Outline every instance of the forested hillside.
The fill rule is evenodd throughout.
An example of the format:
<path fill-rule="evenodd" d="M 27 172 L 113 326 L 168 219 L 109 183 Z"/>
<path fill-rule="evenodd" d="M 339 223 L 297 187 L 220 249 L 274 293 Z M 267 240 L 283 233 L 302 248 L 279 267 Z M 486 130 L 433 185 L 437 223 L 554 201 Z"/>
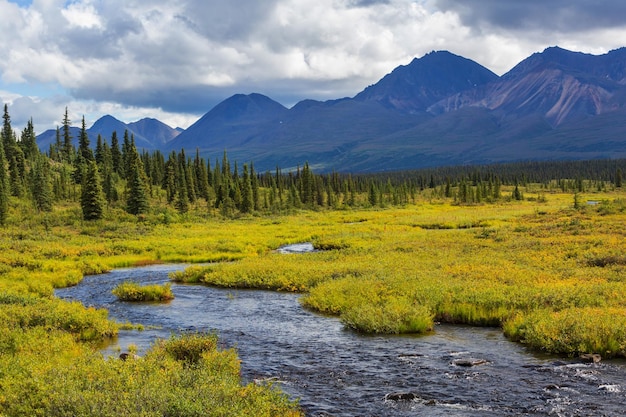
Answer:
<path fill-rule="evenodd" d="M 113 132 L 111 138 L 98 137 L 93 151 L 83 120 L 78 136 L 78 148 L 73 145 L 71 124 L 66 111 L 62 128 L 46 153 L 38 149 L 32 120 L 18 136 L 12 126 L 8 107 L 5 104 L 0 152 L 0 221 L 6 221 L 11 197 L 30 202 L 38 211 L 51 211 L 54 205 L 69 201 L 80 201 L 83 218 L 87 220 L 101 219 L 110 208 L 121 208 L 131 214 L 141 216 L 164 206 L 185 214 L 191 206 L 203 205 L 208 212 L 218 211 L 225 216 L 255 212 L 277 212 L 298 208 L 335 208 L 398 205 L 414 202 L 417 194 L 425 190 L 433 197 L 453 198 L 459 203 L 492 202 L 516 196 L 501 193 L 501 185 L 525 185 L 530 182 L 542 184 L 545 189 L 557 188 L 563 191 L 581 192 L 589 189 L 602 190 L 608 186 L 619 187 L 626 160 L 605 160 L 562 162 L 534 162 L 492 165 L 447 167 L 373 174 L 354 174 L 338 173 L 316 174 L 305 160 L 299 168 L 284 173 L 279 166 L 274 171 L 256 172 L 253 162 L 241 164 L 230 161 L 225 151 L 221 160 L 207 161 L 197 151 L 189 155 L 182 149 L 165 155 L 159 151 L 138 151 L 132 134 Z"/>

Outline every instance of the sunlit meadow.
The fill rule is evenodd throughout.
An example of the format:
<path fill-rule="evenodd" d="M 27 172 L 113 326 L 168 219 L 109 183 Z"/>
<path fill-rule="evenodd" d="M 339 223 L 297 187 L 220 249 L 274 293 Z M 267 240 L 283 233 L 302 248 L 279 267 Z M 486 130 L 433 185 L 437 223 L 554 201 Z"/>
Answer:
<path fill-rule="evenodd" d="M 303 292 L 303 306 L 317 312 L 339 316 L 347 328 L 366 333 L 426 333 L 435 331 L 439 322 L 501 327 L 508 337 L 535 350 L 564 355 L 599 353 L 606 357 L 626 356 L 626 202 L 624 193 L 613 191 L 576 195 L 545 191 L 540 195 L 526 189 L 525 200 L 463 205 L 433 197 L 426 191 L 412 204 L 394 208 L 293 211 L 283 215 L 247 215 L 227 220 L 199 205 L 182 216 L 163 207 L 140 219 L 113 208 L 102 221 L 82 222 L 77 204 L 56 207 L 52 213 L 41 214 L 14 201 L 9 222 L 0 232 L 0 415 L 35 415 L 48 416 L 95 415 L 300 415 L 299 409 L 274 387 L 246 385 L 240 380 L 236 352 L 219 350 L 209 334 L 158 342 L 145 357 L 130 361 L 103 358 L 95 347 L 116 334 L 120 325 L 107 320 L 108 312 L 54 299 L 54 288 L 77 284 L 85 274 L 103 273 L 114 268 L 176 262 L 206 263 L 172 275 L 172 280 L 197 284 Z M 276 251 L 281 245 L 311 241 L 319 252 L 283 255 Z"/>

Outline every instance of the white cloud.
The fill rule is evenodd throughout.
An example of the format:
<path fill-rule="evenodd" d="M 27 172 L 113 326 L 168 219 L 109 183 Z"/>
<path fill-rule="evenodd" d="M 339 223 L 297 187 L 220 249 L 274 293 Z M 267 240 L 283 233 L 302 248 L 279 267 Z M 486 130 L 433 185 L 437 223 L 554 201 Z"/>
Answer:
<path fill-rule="evenodd" d="M 499 74 L 506 72 L 522 59 L 551 45 L 587 52 L 602 53 L 619 46 L 626 37 L 626 15 L 615 12 L 626 8 L 617 1 L 601 0 L 602 7 L 588 6 L 583 0 L 549 3 L 560 22 L 590 15 L 582 30 L 576 32 L 565 25 L 533 24 L 533 18 L 545 22 L 550 7 L 538 0 L 527 3 L 497 0 L 478 0 L 470 7 L 461 0 L 242 0 L 236 2 L 193 0 L 174 2 L 162 0 L 139 1 L 113 0 L 34 0 L 30 6 L 20 7 L 6 0 L 0 0 L 0 33 L 5 34 L 0 49 L 0 89 L 50 83 L 66 90 L 65 104 L 79 106 L 78 113 L 117 113 L 125 116 L 157 114 L 185 127 L 191 115 L 200 115 L 228 96 L 237 93 L 261 92 L 289 106 L 304 98 L 328 99 L 354 95 L 398 66 L 433 50 L 447 50 L 474 60 Z M 62 99 L 41 97 L 32 107 L 47 115 L 42 106 L 58 106 Z M 64 106 L 54 111 L 62 115 Z"/>
<path fill-rule="evenodd" d="M 75 27 L 91 29 L 95 28 L 102 29 L 102 22 L 100 17 L 92 4 L 71 3 L 69 6 L 61 11 L 62 14 L 70 25 Z"/>

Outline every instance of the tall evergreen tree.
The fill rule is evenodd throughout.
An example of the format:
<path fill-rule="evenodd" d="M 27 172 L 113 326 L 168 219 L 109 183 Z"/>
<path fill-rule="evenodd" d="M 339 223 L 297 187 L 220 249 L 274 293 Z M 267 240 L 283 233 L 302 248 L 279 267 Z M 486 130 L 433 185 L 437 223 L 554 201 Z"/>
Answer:
<path fill-rule="evenodd" d="M 25 164 L 24 153 L 18 145 L 11 125 L 11 121 L 7 104 L 4 105 L 3 126 L 0 135 L 2 140 L 5 157 L 8 164 L 8 177 L 10 194 L 19 198 L 23 193 L 23 186 L 25 182 Z"/>
<path fill-rule="evenodd" d="M 68 110 L 66 106 L 64 115 L 62 128 L 63 136 L 63 149 L 62 153 L 63 157 L 63 161 L 67 163 L 72 163 L 74 156 L 74 147 L 72 142 L 71 127 L 71 122 L 69 118 Z"/>
<path fill-rule="evenodd" d="M 314 189 L 313 182 L 313 177 L 307 161 L 303 167 L 300 178 L 301 178 L 301 187 L 300 192 L 302 203 L 309 207 L 313 205 L 314 200 L 313 189 Z"/>
<path fill-rule="evenodd" d="M 131 142 L 127 151 L 129 164 L 128 170 L 127 195 L 127 205 L 126 210 L 130 213 L 136 215 L 144 214 L 148 211 L 149 207 L 146 179 L 145 173 L 138 153 L 133 143 Z"/>
<path fill-rule="evenodd" d="M 29 160 L 39 153 L 38 147 L 36 143 L 36 136 L 34 128 L 32 117 L 27 123 L 27 125 L 22 132 L 19 144 L 24 154 L 25 159 Z"/>
<path fill-rule="evenodd" d="M 81 206 L 84 220 L 97 220 L 102 218 L 104 213 L 104 196 L 97 165 L 94 159 L 87 162 L 87 169 L 83 180 L 81 196 Z"/>
<path fill-rule="evenodd" d="M 83 115 L 79 139 L 79 147 L 78 152 L 85 162 L 94 160 L 94 156 L 92 151 L 90 147 L 90 141 L 87 132 L 84 115 Z"/>
<path fill-rule="evenodd" d="M 125 130 L 123 138 L 122 146 L 121 150 L 122 160 L 122 177 L 126 179 L 130 178 L 129 174 L 131 169 L 131 160 L 135 157 L 131 153 L 132 144 L 131 139 L 129 135 L 128 130 Z"/>
<path fill-rule="evenodd" d="M 6 160 L 5 158 L 3 141 L 0 139 L 0 225 L 4 225 L 6 222 L 8 214 L 9 188 L 8 179 L 6 169 Z"/>
<path fill-rule="evenodd" d="M 102 137 L 99 133 L 97 137 L 96 147 L 94 155 L 97 164 L 101 166 L 103 166 L 102 165 L 104 161 L 104 146 Z"/>
<path fill-rule="evenodd" d="M 57 125 L 55 135 L 55 142 L 50 147 L 50 151 L 49 155 L 51 159 L 57 162 L 61 162 L 62 160 L 63 145 L 61 139 L 60 129 Z"/>
<path fill-rule="evenodd" d="M 259 187 L 258 180 L 257 176 L 255 172 L 253 163 L 251 163 L 250 166 L 250 175 L 252 191 L 252 195 L 254 206 L 254 210 L 259 210 L 260 208 L 259 195 Z"/>
<path fill-rule="evenodd" d="M 243 173 L 241 189 L 241 204 L 240 211 L 243 213 L 248 213 L 254 210 L 254 205 L 252 189 L 251 181 L 247 164 L 243 164 Z"/>
<path fill-rule="evenodd" d="M 161 186 L 166 192 L 167 200 L 169 204 L 173 203 L 176 196 L 177 178 L 176 170 L 177 158 L 175 151 L 172 151 L 165 165 L 163 181 Z"/>
<path fill-rule="evenodd" d="M 186 176 L 181 174 L 179 177 L 179 183 L 178 183 L 176 199 L 175 204 L 176 209 L 181 213 L 185 213 L 189 211 L 189 199 L 187 194 L 188 188 L 186 181 Z M 180 170 L 184 169 L 182 166 Z"/>
<path fill-rule="evenodd" d="M 51 183 L 50 170 L 48 159 L 43 156 L 38 156 L 34 163 L 32 171 L 32 195 L 35 208 L 39 211 L 43 211 L 48 212 L 52 210 L 53 196 Z"/>
<path fill-rule="evenodd" d="M 8 110 L 8 106 L 5 102 L 4 108 L 3 121 L 3 125 L 1 133 L 5 156 L 5 157 L 9 162 L 13 156 L 14 148 L 16 144 L 15 137 L 11 124 L 10 116 Z"/>
<path fill-rule="evenodd" d="M 122 175 L 123 160 L 118 138 L 116 131 L 113 131 L 111 138 L 111 152 L 112 166 L 113 172 L 118 173 L 116 174 Z"/>
<path fill-rule="evenodd" d="M 376 186 L 373 180 L 370 183 L 368 195 L 368 201 L 369 203 L 372 207 L 376 206 L 379 201 L 378 196 L 378 191 Z"/>

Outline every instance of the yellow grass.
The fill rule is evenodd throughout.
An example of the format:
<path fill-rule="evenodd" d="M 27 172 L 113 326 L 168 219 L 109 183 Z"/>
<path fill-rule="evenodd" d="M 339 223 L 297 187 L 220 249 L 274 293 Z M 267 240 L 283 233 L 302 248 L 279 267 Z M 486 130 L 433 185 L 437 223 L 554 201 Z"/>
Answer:
<path fill-rule="evenodd" d="M 104 272 L 113 268 L 160 262 L 211 262 L 210 267 L 201 267 L 176 275 L 172 279 L 231 287 L 262 288 L 306 293 L 301 302 L 308 308 L 339 316 L 348 328 L 365 332 L 394 333 L 431 331 L 435 321 L 500 326 L 509 337 L 539 350 L 569 355 L 593 351 L 608 356 L 626 356 L 626 229 L 626 200 L 621 192 L 580 195 L 580 201 L 599 200 L 601 205 L 573 210 L 573 194 L 546 193 L 546 201 L 503 202 L 471 206 L 453 205 L 452 201 L 431 199 L 426 193 L 416 204 L 400 208 L 297 212 L 287 215 L 265 216 L 258 214 L 227 221 L 199 206 L 185 216 L 169 215 L 166 222 L 159 208 L 141 220 L 113 208 L 104 220 L 83 223 L 76 204 L 68 204 L 47 215 L 24 211 L 22 206 L 12 205 L 8 224 L 0 232 L 0 415 L 52 415 L 46 398 L 54 393 L 55 407 L 67 406 L 82 395 L 102 405 L 124 390 L 142 390 L 144 385 L 113 380 L 118 365 L 95 357 L 85 341 L 100 341 L 116 332 L 116 325 L 107 320 L 106 313 L 53 299 L 53 288 L 77 284 L 84 274 Z M 202 385 L 201 390 L 222 389 L 227 401 L 250 394 L 263 399 L 264 415 L 298 414 L 296 407 L 265 388 L 240 387 L 231 352 L 203 354 L 209 368 L 225 366 L 226 372 L 214 386 Z M 284 255 L 274 252 L 281 245 L 309 241 L 325 251 L 301 255 Z M 181 378 L 186 367 L 161 357 L 162 368 L 150 362 L 142 372 L 162 371 Z M 109 399 L 97 398 L 99 390 L 82 390 L 106 381 L 119 388 Z M 185 396 L 181 387 L 161 385 L 143 373 L 153 392 L 163 389 Z M 240 406 L 232 415 L 244 415 L 258 404 L 243 402 Z M 20 406 L 15 400 L 27 389 L 33 393 Z M 57 371 L 74 362 L 76 373 Z M 180 400 L 192 408 L 191 396 Z M 524 189 L 526 199 L 534 194 Z"/>

